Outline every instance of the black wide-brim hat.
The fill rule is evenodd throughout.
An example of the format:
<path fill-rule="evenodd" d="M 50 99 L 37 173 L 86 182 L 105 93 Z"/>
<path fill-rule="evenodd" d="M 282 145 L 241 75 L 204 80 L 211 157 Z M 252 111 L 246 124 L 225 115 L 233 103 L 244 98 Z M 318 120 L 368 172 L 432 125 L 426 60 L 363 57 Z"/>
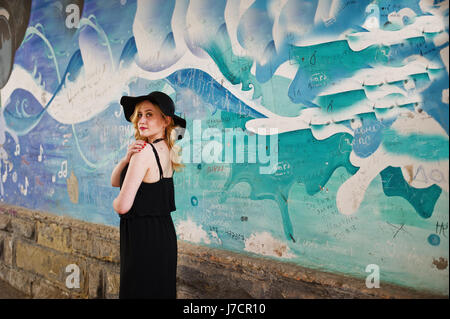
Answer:
<path fill-rule="evenodd" d="M 180 117 L 175 114 L 175 106 L 173 100 L 166 94 L 162 92 L 158 91 L 154 91 L 149 94 L 141 96 L 134 97 L 128 96 L 122 96 L 120 103 L 123 108 L 125 117 L 127 121 L 131 122 L 130 118 L 134 111 L 135 107 L 138 103 L 146 100 L 158 106 L 165 115 L 172 117 L 174 122 L 175 126 L 179 126 L 186 129 L 186 120 Z"/>

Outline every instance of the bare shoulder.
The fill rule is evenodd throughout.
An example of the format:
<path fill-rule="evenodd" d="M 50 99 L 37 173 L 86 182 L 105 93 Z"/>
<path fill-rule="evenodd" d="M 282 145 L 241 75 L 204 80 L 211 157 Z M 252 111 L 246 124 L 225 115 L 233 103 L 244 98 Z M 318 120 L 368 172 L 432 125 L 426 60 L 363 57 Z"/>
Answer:
<path fill-rule="evenodd" d="M 153 146 L 158 154 L 158 155 L 160 159 L 165 157 L 170 153 L 169 151 L 169 147 L 164 143 L 159 143 L 157 144 L 153 144 Z M 148 144 L 147 144 L 145 148 L 143 148 L 153 154 L 153 157 L 155 157 L 152 149 L 152 145 Z"/>
<path fill-rule="evenodd" d="M 156 166 L 157 165 L 156 160 L 156 156 L 152 150 L 152 146 L 154 147 L 159 159 L 160 164 L 161 163 L 163 171 L 165 172 L 167 171 L 171 171 L 171 169 L 170 150 L 167 144 L 163 143 L 159 143 L 156 145 L 149 145 L 149 144 L 144 148 L 146 153 L 147 152 L 148 152 L 151 159 L 151 166 L 155 165 Z M 144 152 L 143 150 L 141 153 Z"/>
<path fill-rule="evenodd" d="M 142 166 L 148 168 L 153 164 L 151 164 L 154 160 L 156 163 L 155 157 L 153 153 L 148 147 L 144 147 L 140 152 L 137 152 L 132 155 L 130 161 L 129 165 L 137 165 Z"/>
<path fill-rule="evenodd" d="M 152 146 L 148 144 L 142 149 L 142 151 L 135 154 L 138 155 L 146 160 L 149 164 L 154 162 L 155 164 L 156 162 L 156 157 L 152 149 Z"/>

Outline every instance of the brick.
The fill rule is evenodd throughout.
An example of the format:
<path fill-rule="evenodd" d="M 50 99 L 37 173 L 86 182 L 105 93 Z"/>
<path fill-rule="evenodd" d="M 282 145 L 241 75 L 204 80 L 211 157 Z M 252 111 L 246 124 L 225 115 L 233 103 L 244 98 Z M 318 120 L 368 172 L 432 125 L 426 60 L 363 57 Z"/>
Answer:
<path fill-rule="evenodd" d="M 30 298 L 27 295 L 13 287 L 8 283 L 4 281 L 0 281 L 0 299 L 26 299 Z"/>
<path fill-rule="evenodd" d="M 88 294 L 90 299 L 104 298 L 105 292 L 104 282 L 103 275 L 103 266 L 98 264 L 91 264 L 88 266 L 89 288 Z"/>
<path fill-rule="evenodd" d="M 70 294 L 68 292 L 61 289 L 56 285 L 49 281 L 44 279 L 40 280 L 37 280 L 32 283 L 31 288 L 31 294 L 32 298 L 37 299 L 66 299 L 70 298 Z"/>
<path fill-rule="evenodd" d="M 89 232 L 83 229 L 72 228 L 71 231 L 71 245 L 72 251 L 91 257 L 93 257 L 92 254 L 92 250 L 93 242 Z"/>
<path fill-rule="evenodd" d="M 0 212 L 0 230 L 8 230 L 10 228 L 11 220 L 11 216 L 7 214 Z"/>
<path fill-rule="evenodd" d="M 18 218 L 14 218 L 11 220 L 13 232 L 16 234 L 24 237 L 30 239 L 34 236 L 35 228 L 34 222 L 33 222 Z"/>
<path fill-rule="evenodd" d="M 109 295 L 119 296 L 120 280 L 120 274 L 115 272 L 107 271 L 106 274 L 106 293 Z"/>
<path fill-rule="evenodd" d="M 47 223 L 38 221 L 36 224 L 36 240 L 38 244 L 63 252 L 71 252 L 70 235 L 71 232 L 69 228 L 60 226 L 55 223 Z"/>
<path fill-rule="evenodd" d="M 5 266 L 4 264 L 0 263 L 0 280 L 2 280 L 8 282 L 9 279 L 10 267 Z"/>
<path fill-rule="evenodd" d="M 90 249 L 91 243 L 88 232 L 87 231 L 82 229 L 72 228 L 71 231 L 71 248 L 75 250 L 87 254 Z"/>
<path fill-rule="evenodd" d="M 30 296 L 31 296 L 31 287 L 32 283 L 35 279 L 34 275 L 22 270 L 12 268 L 14 269 L 9 269 L 7 279 L 6 281 L 13 287 L 22 292 Z"/>
<path fill-rule="evenodd" d="M 0 231 L 0 261 L 7 265 L 11 267 L 13 266 L 13 240 L 11 235 L 7 233 L 1 233 Z"/>
<path fill-rule="evenodd" d="M 119 242 L 114 242 L 95 235 L 86 231 L 87 230 L 73 228 L 72 230 L 71 243 L 72 249 L 87 256 L 92 257 L 99 259 L 103 261 L 107 261 L 116 263 L 120 263 L 120 246 Z"/>
<path fill-rule="evenodd" d="M 66 267 L 71 264 L 77 265 L 79 269 L 80 283 L 80 288 L 71 288 L 76 292 L 84 293 L 87 289 L 86 280 L 86 262 L 79 258 L 43 248 L 39 246 L 29 244 L 25 242 L 19 241 L 16 244 L 16 264 L 18 268 L 40 275 L 49 280 L 57 283 L 61 287 L 66 287 L 66 278 L 72 274 L 72 271 L 66 272 Z"/>
<path fill-rule="evenodd" d="M 116 263 L 120 263 L 120 249 L 119 242 L 115 243 L 104 239 L 99 237 L 95 237 L 92 242 L 91 256 L 95 257 L 102 260 Z"/>

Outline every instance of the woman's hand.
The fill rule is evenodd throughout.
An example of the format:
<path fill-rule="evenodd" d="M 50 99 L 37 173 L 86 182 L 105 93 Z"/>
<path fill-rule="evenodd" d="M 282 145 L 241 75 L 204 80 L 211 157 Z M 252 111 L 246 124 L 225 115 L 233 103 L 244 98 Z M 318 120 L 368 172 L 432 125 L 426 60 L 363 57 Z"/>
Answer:
<path fill-rule="evenodd" d="M 144 147 L 148 143 L 142 140 L 136 140 L 128 146 L 127 154 L 126 155 L 124 159 L 126 163 L 130 163 L 129 162 L 132 156 L 133 155 L 138 152 L 140 152 Z"/>

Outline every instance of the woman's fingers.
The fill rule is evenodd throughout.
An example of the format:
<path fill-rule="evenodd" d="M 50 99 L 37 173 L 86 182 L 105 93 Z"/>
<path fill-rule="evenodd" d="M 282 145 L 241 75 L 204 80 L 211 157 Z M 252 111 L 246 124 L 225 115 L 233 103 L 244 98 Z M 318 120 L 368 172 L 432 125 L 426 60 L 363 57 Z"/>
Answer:
<path fill-rule="evenodd" d="M 147 143 L 144 141 L 139 140 L 134 143 L 134 149 L 133 147 L 134 152 L 139 152 L 145 147 Z"/>

